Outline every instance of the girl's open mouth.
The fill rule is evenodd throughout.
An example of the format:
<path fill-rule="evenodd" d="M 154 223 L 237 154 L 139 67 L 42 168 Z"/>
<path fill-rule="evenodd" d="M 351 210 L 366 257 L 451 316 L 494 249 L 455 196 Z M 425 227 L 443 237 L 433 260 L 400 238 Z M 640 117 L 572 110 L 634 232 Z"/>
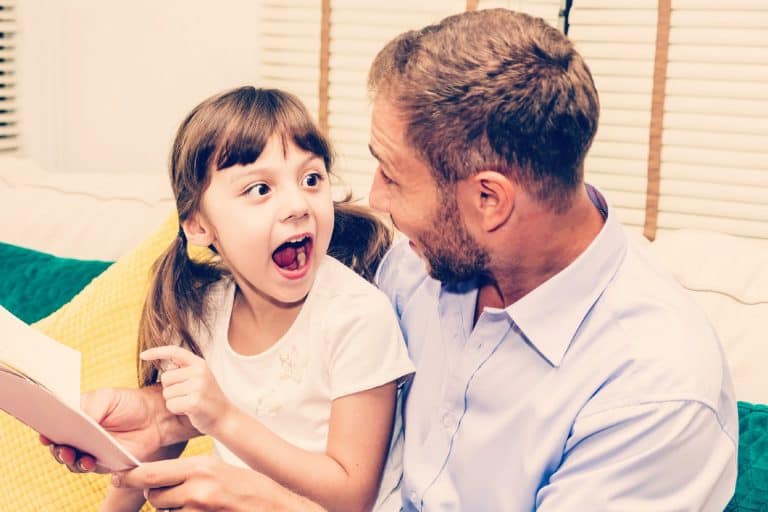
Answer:
<path fill-rule="evenodd" d="M 309 235 L 300 235 L 289 240 L 278 247 L 272 254 L 272 259 L 286 277 L 297 278 L 302 276 L 307 268 L 310 259 L 312 246 L 312 237 Z"/>

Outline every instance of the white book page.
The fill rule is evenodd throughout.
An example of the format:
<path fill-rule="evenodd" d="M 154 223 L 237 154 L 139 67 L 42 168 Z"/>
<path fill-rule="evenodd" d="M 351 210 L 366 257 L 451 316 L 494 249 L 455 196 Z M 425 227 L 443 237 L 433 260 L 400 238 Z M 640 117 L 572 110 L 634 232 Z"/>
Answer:
<path fill-rule="evenodd" d="M 0 364 L 3 364 L 41 384 L 69 406 L 77 410 L 80 408 L 80 379 L 81 357 L 80 352 L 54 340 L 31 327 L 0 306 Z"/>

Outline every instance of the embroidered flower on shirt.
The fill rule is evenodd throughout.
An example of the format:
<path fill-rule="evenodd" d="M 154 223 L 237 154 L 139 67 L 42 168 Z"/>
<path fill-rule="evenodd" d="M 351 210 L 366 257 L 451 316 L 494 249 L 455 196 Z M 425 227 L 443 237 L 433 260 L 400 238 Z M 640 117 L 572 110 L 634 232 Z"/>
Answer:
<path fill-rule="evenodd" d="M 292 345 L 291 347 L 279 355 L 281 370 L 280 379 L 285 380 L 289 379 L 299 384 L 302 380 L 308 363 L 308 357 L 298 349 L 297 345 Z"/>
<path fill-rule="evenodd" d="M 280 393 L 276 387 L 273 387 L 258 397 L 254 406 L 254 412 L 256 416 L 267 416 L 274 417 L 282 410 L 282 401 L 280 398 Z"/>

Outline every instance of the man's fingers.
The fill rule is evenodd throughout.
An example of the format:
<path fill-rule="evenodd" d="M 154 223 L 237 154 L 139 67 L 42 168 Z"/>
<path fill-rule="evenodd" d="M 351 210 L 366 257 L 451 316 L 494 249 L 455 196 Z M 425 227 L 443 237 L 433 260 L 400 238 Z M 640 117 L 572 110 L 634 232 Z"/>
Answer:
<path fill-rule="evenodd" d="M 112 481 L 113 486 L 118 487 L 140 489 L 144 489 L 175 486 L 185 481 L 187 475 L 192 469 L 191 462 L 195 458 L 184 458 L 182 459 L 173 459 L 144 463 L 140 466 L 131 470 L 114 474 Z"/>
<path fill-rule="evenodd" d="M 185 506 L 185 502 L 189 500 L 187 485 L 183 484 L 176 486 L 150 489 L 145 493 L 145 497 L 149 503 L 159 511 L 164 510 L 197 510 Z"/>
<path fill-rule="evenodd" d="M 78 473 L 84 473 L 96 470 L 96 462 L 94 458 L 88 455 L 80 453 L 72 447 L 60 445 L 50 444 L 49 448 L 53 457 L 61 464 L 66 465 L 71 472 Z"/>

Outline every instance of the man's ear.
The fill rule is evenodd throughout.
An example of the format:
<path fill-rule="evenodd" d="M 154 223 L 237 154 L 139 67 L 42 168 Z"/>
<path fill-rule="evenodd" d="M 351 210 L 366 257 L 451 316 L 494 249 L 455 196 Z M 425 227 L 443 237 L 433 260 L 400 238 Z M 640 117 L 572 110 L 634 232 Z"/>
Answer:
<path fill-rule="evenodd" d="M 189 243 L 196 246 L 205 247 L 212 245 L 215 237 L 213 231 L 207 222 L 199 212 L 195 212 L 182 222 L 181 226 Z"/>
<path fill-rule="evenodd" d="M 512 214 L 515 206 L 516 184 L 502 173 L 495 171 L 480 171 L 468 179 L 468 193 L 472 208 L 481 228 L 487 232 L 494 231 L 505 224 Z"/>

